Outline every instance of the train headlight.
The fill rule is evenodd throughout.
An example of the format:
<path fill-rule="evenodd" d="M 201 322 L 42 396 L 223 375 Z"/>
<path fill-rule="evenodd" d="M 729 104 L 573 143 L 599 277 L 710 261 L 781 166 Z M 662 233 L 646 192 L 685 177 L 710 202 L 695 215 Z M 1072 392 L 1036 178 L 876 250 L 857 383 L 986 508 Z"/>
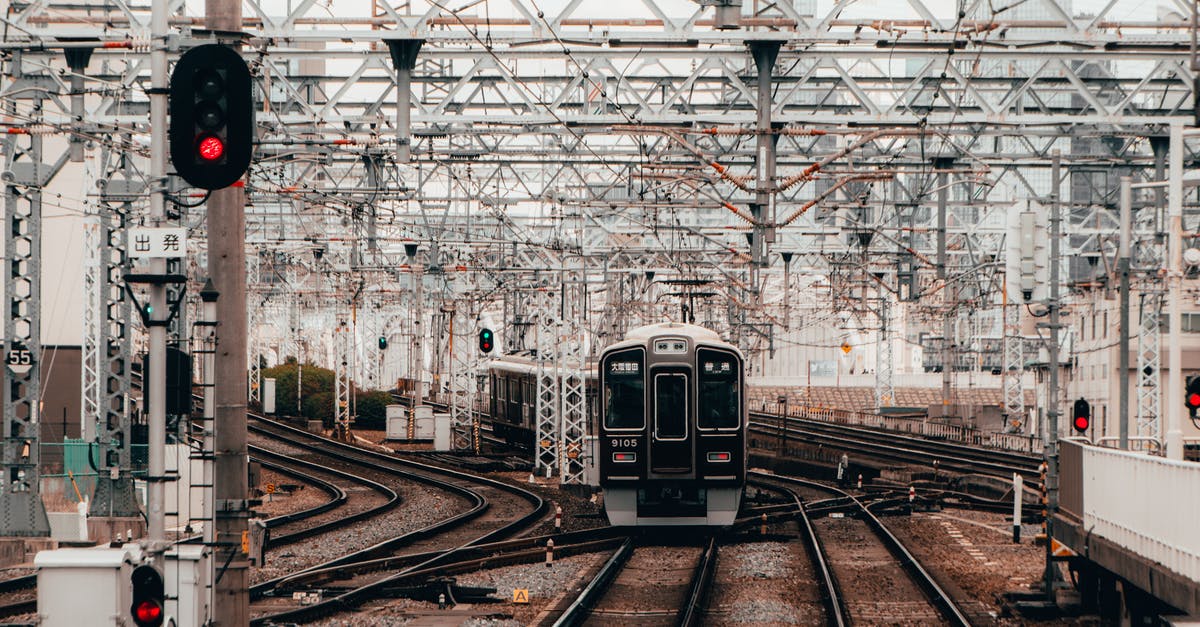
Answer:
<path fill-rule="evenodd" d="M 613 461 L 620 463 L 631 463 L 636 461 L 636 453 L 630 452 L 613 452 Z"/>
<path fill-rule="evenodd" d="M 709 462 L 727 462 L 731 461 L 731 454 L 727 452 L 710 452 L 706 455 Z"/>

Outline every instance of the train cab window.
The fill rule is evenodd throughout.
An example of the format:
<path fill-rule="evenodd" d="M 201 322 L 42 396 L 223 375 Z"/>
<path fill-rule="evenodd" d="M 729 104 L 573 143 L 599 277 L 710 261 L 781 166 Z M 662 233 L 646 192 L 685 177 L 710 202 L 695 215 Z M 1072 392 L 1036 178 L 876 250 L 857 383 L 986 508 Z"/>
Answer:
<path fill-rule="evenodd" d="M 654 412 L 654 437 L 659 440 L 685 439 L 687 437 L 688 395 L 687 375 L 680 373 L 661 373 L 654 376 L 655 407 Z"/>
<path fill-rule="evenodd" d="M 644 410 L 645 404 L 644 353 L 640 348 L 612 353 L 606 357 L 603 364 L 604 392 L 604 427 L 610 429 L 645 429 Z"/>
<path fill-rule="evenodd" d="M 699 429 L 732 429 L 740 426 L 740 408 L 739 361 L 736 355 L 722 351 L 708 350 L 701 349 L 697 352 L 698 376 L 698 395 L 697 420 Z"/>

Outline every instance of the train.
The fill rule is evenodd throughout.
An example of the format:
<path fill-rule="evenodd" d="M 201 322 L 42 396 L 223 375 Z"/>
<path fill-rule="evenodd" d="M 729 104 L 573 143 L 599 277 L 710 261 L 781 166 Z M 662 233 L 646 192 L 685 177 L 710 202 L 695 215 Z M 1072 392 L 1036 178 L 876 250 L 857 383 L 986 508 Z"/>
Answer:
<path fill-rule="evenodd" d="M 613 526 L 725 526 L 734 523 L 747 476 L 747 409 L 743 353 L 710 330 L 689 324 L 662 323 L 629 330 L 624 340 L 602 350 L 599 363 L 598 467 L 606 515 Z"/>
<path fill-rule="evenodd" d="M 537 387 L 537 364 L 531 353 L 500 356 L 488 363 L 489 414 L 492 420 L 493 436 L 512 446 L 528 450 L 533 449 L 536 427 L 535 419 Z M 584 371 L 585 401 L 589 423 L 593 421 L 596 414 L 596 374 L 594 368 L 589 368 Z"/>
<path fill-rule="evenodd" d="M 631 329 L 623 340 L 604 349 L 595 368 L 585 370 L 585 390 L 591 434 L 596 434 L 596 463 L 607 518 L 613 526 L 725 526 L 735 522 L 746 478 L 748 421 L 743 354 L 733 345 L 722 341 L 717 333 L 699 326 L 679 323 L 663 323 Z M 489 408 L 495 437 L 532 451 L 535 429 L 537 365 L 531 355 L 507 355 L 489 362 Z"/>

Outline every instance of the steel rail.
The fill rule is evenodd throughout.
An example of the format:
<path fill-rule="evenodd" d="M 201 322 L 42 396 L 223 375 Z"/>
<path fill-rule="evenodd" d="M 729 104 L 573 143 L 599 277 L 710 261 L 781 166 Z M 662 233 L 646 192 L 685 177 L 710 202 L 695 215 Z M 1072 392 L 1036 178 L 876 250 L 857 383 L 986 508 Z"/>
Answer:
<path fill-rule="evenodd" d="M 777 489 L 786 491 L 794 500 L 796 518 L 806 539 L 805 548 L 819 573 L 821 582 L 821 595 L 826 614 L 826 625 L 844 627 L 849 624 L 847 617 L 848 612 L 843 599 L 840 584 L 829 565 L 827 554 L 822 541 L 816 533 L 810 517 L 807 505 L 799 495 L 788 486 L 763 481 L 761 484 Z"/>
<path fill-rule="evenodd" d="M 971 623 L 954 600 L 936 581 L 920 562 L 871 510 L 871 506 L 866 505 L 854 496 L 836 488 L 812 481 L 780 475 L 772 475 L 751 471 L 759 479 L 803 486 L 845 496 L 856 504 L 865 520 L 926 596 L 930 602 L 951 625 L 969 627 Z"/>
<path fill-rule="evenodd" d="M 1015 472 L 1029 479 L 1036 479 L 1039 474 L 1036 467 L 1026 466 L 1016 466 L 984 460 L 976 456 L 937 448 L 938 444 L 930 441 L 908 448 L 877 442 L 870 439 L 858 439 L 852 434 L 834 434 L 811 431 L 801 427 L 787 426 L 785 433 L 799 441 L 810 443 L 818 443 L 845 450 L 858 451 L 891 461 L 929 465 L 936 459 L 941 470 L 950 470 L 1008 478 Z M 752 423 L 748 431 L 761 435 L 778 437 L 779 432 L 778 425 Z"/>
<path fill-rule="evenodd" d="M 697 565 L 685 599 L 684 605 L 680 610 L 676 623 L 677 627 L 694 627 L 701 624 L 701 616 L 714 580 L 717 561 L 718 549 L 717 537 L 714 533 L 710 538 Z"/>
<path fill-rule="evenodd" d="M 546 502 L 534 493 L 496 480 L 376 452 L 313 434 L 254 414 L 249 415 L 255 419 L 281 431 L 311 442 L 318 442 L 321 446 L 295 440 L 290 441 L 293 445 L 330 455 L 357 458 L 353 463 L 362 463 L 364 458 L 383 463 L 377 466 L 390 472 L 410 474 L 413 479 L 429 484 L 449 487 L 461 493 L 477 494 L 464 487 L 420 473 L 450 477 L 468 483 L 483 484 L 518 496 L 531 504 L 532 510 L 518 519 L 462 544 L 440 552 L 419 564 L 319 603 L 251 620 L 251 625 L 264 625 L 270 622 L 287 622 L 308 620 L 353 607 L 380 595 L 402 578 L 422 569 L 428 569 L 446 561 L 463 550 L 508 536 L 542 518 L 548 510 Z M 370 559 L 401 544 L 432 536 L 479 516 L 487 506 L 486 501 L 481 506 L 474 508 L 469 517 L 462 514 L 359 552 L 304 570 L 311 571 Z M 252 430 L 269 433 L 268 429 L 251 425 Z"/>
<path fill-rule="evenodd" d="M 578 596 L 554 623 L 554 627 L 574 627 L 585 623 L 595 603 L 600 600 L 632 554 L 633 550 L 633 539 L 629 538 L 622 544 L 606 562 Z"/>
<path fill-rule="evenodd" d="M 912 435 L 903 432 L 874 429 L 857 425 L 847 425 L 834 422 L 817 421 L 795 416 L 787 415 L 786 422 L 795 428 L 828 434 L 845 435 L 875 442 L 903 442 L 914 447 L 952 456 L 958 455 L 986 461 L 997 464 L 1010 464 L 1016 466 L 1031 464 L 1035 466 L 1041 462 L 1041 456 L 1005 450 L 973 447 L 959 442 L 940 440 Z M 755 410 L 750 412 L 752 424 L 778 429 L 780 414 Z"/>

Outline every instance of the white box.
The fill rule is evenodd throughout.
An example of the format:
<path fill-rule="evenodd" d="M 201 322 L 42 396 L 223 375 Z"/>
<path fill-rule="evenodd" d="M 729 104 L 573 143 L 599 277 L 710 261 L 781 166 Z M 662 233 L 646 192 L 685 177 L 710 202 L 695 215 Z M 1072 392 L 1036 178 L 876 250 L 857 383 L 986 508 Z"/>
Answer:
<path fill-rule="evenodd" d="M 439 451 L 451 451 L 451 428 L 450 413 L 437 412 L 433 414 L 434 430 L 434 450 Z"/>
<path fill-rule="evenodd" d="M 105 625 L 124 626 L 133 624 L 130 609 L 132 601 L 130 577 L 133 569 L 141 560 L 140 548 L 133 543 L 119 548 L 70 548 L 39 552 L 35 557 L 34 564 L 37 571 L 37 602 L 40 627 L 77 627 L 81 625 Z"/>
<path fill-rule="evenodd" d="M 166 555 L 166 566 L 163 570 L 167 597 L 166 606 L 167 616 L 175 617 L 177 627 L 202 627 L 209 612 L 209 606 L 207 582 L 209 569 L 209 553 L 207 547 L 196 545 L 176 545 Z"/>
<path fill-rule="evenodd" d="M 385 406 L 386 426 L 386 440 L 404 440 L 408 438 L 408 416 L 403 406 L 394 404 Z"/>
<path fill-rule="evenodd" d="M 263 411 L 266 414 L 276 414 L 276 379 L 272 378 L 265 378 L 263 381 L 263 386 L 261 395 Z"/>
<path fill-rule="evenodd" d="M 419 406 L 414 409 L 415 417 L 415 439 L 422 440 L 434 440 L 436 435 L 436 430 L 434 414 L 432 407 L 426 406 Z M 447 424 L 449 423 L 447 417 Z"/>

